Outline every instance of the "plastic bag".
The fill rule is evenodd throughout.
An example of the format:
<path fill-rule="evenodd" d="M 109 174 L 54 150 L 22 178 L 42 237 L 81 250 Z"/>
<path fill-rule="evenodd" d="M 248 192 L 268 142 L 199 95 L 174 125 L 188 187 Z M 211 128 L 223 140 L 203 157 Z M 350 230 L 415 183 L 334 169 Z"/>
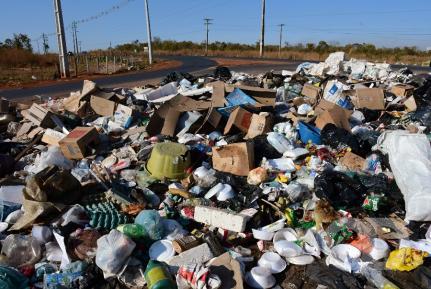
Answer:
<path fill-rule="evenodd" d="M 354 153 L 362 156 L 363 154 L 360 153 L 360 146 L 358 141 L 355 136 L 350 133 L 346 130 L 342 128 L 339 128 L 333 124 L 329 123 L 322 129 L 321 134 L 321 140 L 323 144 L 328 145 L 333 148 L 336 149 L 347 147 L 350 147 Z"/>
<path fill-rule="evenodd" d="M 326 170 L 316 177 L 314 181 L 316 192 L 315 191 L 316 196 L 322 199 L 326 199 L 335 207 L 359 207 L 362 205 L 364 198 L 363 194 L 365 191 L 364 187 L 358 182 L 346 175 L 340 172 Z"/>
<path fill-rule="evenodd" d="M 122 268 L 134 249 L 136 245 L 131 239 L 117 230 L 112 229 L 109 234 L 103 236 L 97 240 L 96 265 L 104 271 L 105 278 L 118 273 Z"/>
<path fill-rule="evenodd" d="M 16 235 L 8 235 L 5 240 L 2 241 L 2 248 L 1 253 L 5 255 L 8 259 L 7 263 L 11 266 L 15 267 L 19 267 L 25 265 L 34 264 L 41 259 L 41 247 L 39 242 L 35 239 L 30 236 Z"/>
<path fill-rule="evenodd" d="M 391 270 L 406 271 L 410 271 L 422 265 L 424 261 L 424 257 L 428 257 L 428 253 L 410 248 L 400 248 L 402 249 L 395 250 L 391 252 L 386 263 L 386 268 Z"/>
<path fill-rule="evenodd" d="M 410 134 L 405 131 L 386 131 L 379 137 L 377 147 L 384 153 L 388 154 L 389 158 L 389 163 L 396 182 L 404 197 L 406 208 L 406 221 L 431 221 L 431 187 L 431 148 L 430 143 L 426 135 L 420 134 Z"/>
<path fill-rule="evenodd" d="M 146 229 L 149 238 L 154 241 L 162 239 L 164 236 L 164 229 L 162 219 L 157 211 L 153 210 L 142 210 L 138 215 L 135 220 L 135 224 L 138 224 L 142 226 Z"/>
<path fill-rule="evenodd" d="M 68 169 L 69 170 L 73 168 L 73 162 L 67 159 L 61 152 L 59 147 L 53 146 L 49 146 L 48 150 L 44 152 L 37 156 L 35 160 L 33 165 L 26 167 L 27 172 L 35 174 L 41 171 L 50 166 L 54 165 L 64 169 Z"/>
<path fill-rule="evenodd" d="M 11 289 L 25 289 L 29 288 L 29 280 L 20 272 L 16 270 L 9 267 L 4 266 L 0 266 L 0 288 Z"/>

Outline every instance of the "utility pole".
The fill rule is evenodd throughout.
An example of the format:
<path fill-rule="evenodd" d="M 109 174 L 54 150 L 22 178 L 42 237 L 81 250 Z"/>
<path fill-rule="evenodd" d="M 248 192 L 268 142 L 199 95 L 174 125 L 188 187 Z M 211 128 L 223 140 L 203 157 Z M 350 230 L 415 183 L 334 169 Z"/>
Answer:
<path fill-rule="evenodd" d="M 72 23 L 72 29 L 74 45 L 74 52 L 77 57 L 79 54 L 79 50 L 77 34 L 78 30 L 77 32 L 77 23 L 78 22 L 74 21 Z"/>
<path fill-rule="evenodd" d="M 69 65 L 67 55 L 66 38 L 65 40 L 64 26 L 61 5 L 61 1 L 59 0 L 53 0 L 54 2 L 55 15 L 56 23 L 56 28 L 58 43 L 59 51 L 60 73 L 60 74 L 62 78 L 66 78 L 70 76 L 69 71 Z"/>
<path fill-rule="evenodd" d="M 282 41 L 283 29 L 283 27 L 286 25 L 284 24 L 280 24 L 278 25 L 280 28 L 279 45 L 279 58 L 281 58 Z"/>
<path fill-rule="evenodd" d="M 206 26 L 206 41 L 205 56 L 209 55 L 208 54 L 209 38 L 209 25 L 210 25 L 214 24 L 210 22 L 214 19 L 206 18 L 203 20 L 205 21 L 204 25 Z"/>
<path fill-rule="evenodd" d="M 73 21 L 72 24 L 73 46 L 74 44 L 74 63 L 75 73 L 75 77 L 78 77 L 79 72 L 78 69 L 78 60 L 79 50 L 77 36 L 77 25 L 76 21 Z"/>
<path fill-rule="evenodd" d="M 152 46 L 152 38 L 151 33 L 150 18 L 149 11 L 148 0 L 145 0 L 146 19 L 147 28 L 148 46 L 148 51 L 149 63 L 150 65 L 153 63 Z"/>
<path fill-rule="evenodd" d="M 48 42 L 48 38 L 46 34 L 44 33 L 42 34 L 43 46 L 44 54 L 46 55 L 48 52 L 49 46 Z"/>
<path fill-rule="evenodd" d="M 260 46 L 260 57 L 262 58 L 264 54 L 264 50 L 265 34 L 265 16 L 266 0 L 262 0 L 262 7 L 261 24 L 261 29 Z"/>

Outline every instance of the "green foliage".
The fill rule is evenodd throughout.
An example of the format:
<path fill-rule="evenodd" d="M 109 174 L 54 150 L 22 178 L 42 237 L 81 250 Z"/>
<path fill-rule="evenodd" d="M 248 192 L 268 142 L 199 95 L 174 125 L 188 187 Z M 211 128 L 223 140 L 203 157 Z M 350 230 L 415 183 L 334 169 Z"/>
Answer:
<path fill-rule="evenodd" d="M 22 33 L 18 34 L 14 34 L 12 39 L 8 38 L 4 40 L 4 43 L 0 43 L 0 48 L 7 49 L 19 49 L 26 50 L 32 52 L 32 50 L 31 39 L 25 34 L 20 34 Z"/>

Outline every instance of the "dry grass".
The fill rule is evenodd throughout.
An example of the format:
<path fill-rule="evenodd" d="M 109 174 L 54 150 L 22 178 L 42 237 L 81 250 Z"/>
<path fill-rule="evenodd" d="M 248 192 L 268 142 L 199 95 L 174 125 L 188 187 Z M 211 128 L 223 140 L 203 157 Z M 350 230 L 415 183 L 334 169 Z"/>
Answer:
<path fill-rule="evenodd" d="M 402 56 L 390 55 L 367 55 L 353 52 L 348 55 L 352 58 L 362 59 L 374 62 L 384 62 L 392 64 L 399 63 L 420 65 L 425 62 L 430 62 L 431 57 L 427 55 L 421 56 L 412 56 L 406 55 Z M 320 54 L 316 52 L 290 51 L 282 51 L 280 58 L 278 51 L 266 51 L 264 58 L 291 60 L 296 61 L 300 60 L 319 61 L 324 61 L 330 53 L 324 53 Z M 259 51 L 255 50 L 240 51 L 240 50 L 219 51 L 210 51 L 208 56 L 223 57 L 252 58 L 259 58 Z M 189 49 L 191 50 L 181 49 L 183 50 L 171 51 L 155 51 L 159 55 L 186 55 L 190 56 L 197 55 L 204 56 L 204 51 L 200 49 Z"/>

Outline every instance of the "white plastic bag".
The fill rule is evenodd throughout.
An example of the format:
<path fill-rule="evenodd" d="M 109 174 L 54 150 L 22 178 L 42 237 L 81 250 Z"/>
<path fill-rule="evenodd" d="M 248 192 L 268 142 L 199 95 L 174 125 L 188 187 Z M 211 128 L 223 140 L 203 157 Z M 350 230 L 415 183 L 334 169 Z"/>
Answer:
<path fill-rule="evenodd" d="M 120 271 L 125 264 L 129 256 L 130 256 L 136 245 L 131 239 L 122 233 L 117 230 L 113 229 L 109 234 L 103 236 L 97 240 L 96 265 L 103 270 L 105 278 L 115 275 Z"/>
<path fill-rule="evenodd" d="M 406 208 L 406 221 L 431 221 L 431 148 L 430 143 L 425 134 L 410 134 L 405 131 L 398 130 L 396 131 L 385 131 L 379 138 L 376 146 L 384 153 L 388 154 L 389 158 L 389 162 L 396 182 L 401 191 L 404 196 Z"/>
<path fill-rule="evenodd" d="M 61 152 L 59 147 L 53 146 L 49 146 L 48 150 L 44 152 L 37 156 L 35 160 L 33 165 L 27 166 L 25 170 L 31 173 L 35 174 L 41 171 L 50 166 L 55 165 L 61 168 L 68 169 L 73 169 L 73 162 L 67 159 Z"/>

